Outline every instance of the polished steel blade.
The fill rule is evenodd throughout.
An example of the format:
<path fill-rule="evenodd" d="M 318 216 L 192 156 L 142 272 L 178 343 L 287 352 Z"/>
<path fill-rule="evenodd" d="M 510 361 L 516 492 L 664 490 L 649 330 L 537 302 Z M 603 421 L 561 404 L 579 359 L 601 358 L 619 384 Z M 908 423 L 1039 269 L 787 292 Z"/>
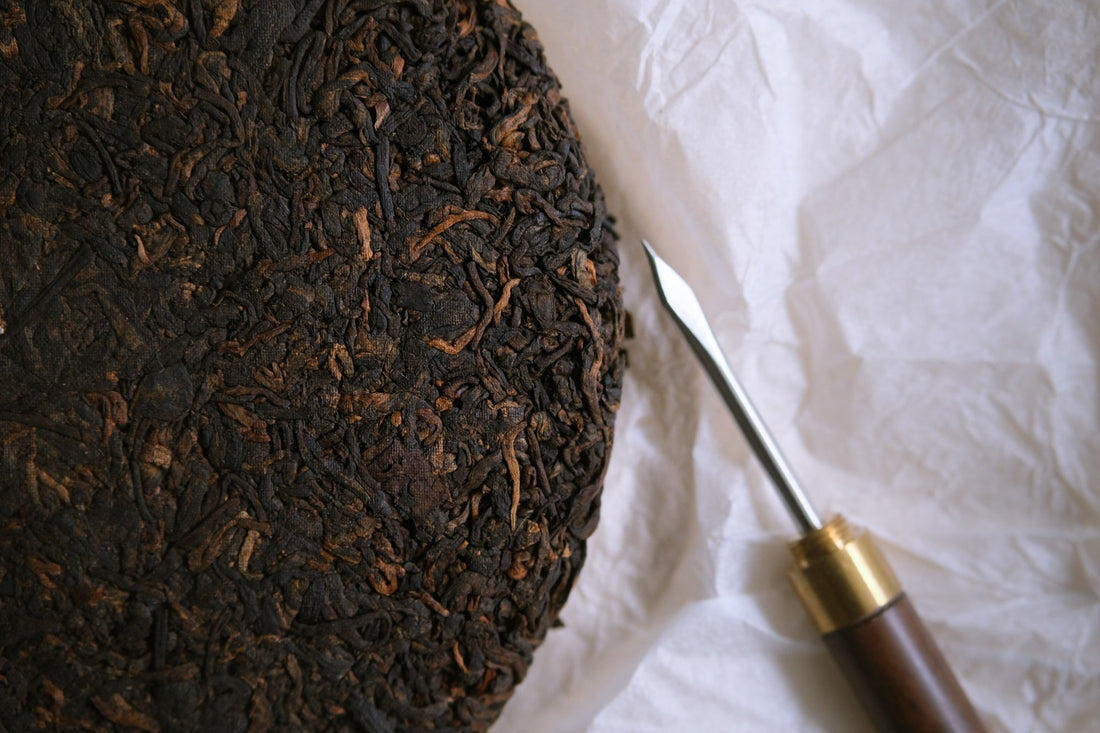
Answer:
<path fill-rule="evenodd" d="M 797 480 L 762 420 L 724 358 L 702 309 L 692 289 L 676 271 L 656 254 L 648 242 L 642 240 L 663 303 L 681 329 L 701 363 L 720 393 L 756 456 L 775 485 L 786 507 L 803 534 L 821 528 L 821 521 L 801 489 Z"/>

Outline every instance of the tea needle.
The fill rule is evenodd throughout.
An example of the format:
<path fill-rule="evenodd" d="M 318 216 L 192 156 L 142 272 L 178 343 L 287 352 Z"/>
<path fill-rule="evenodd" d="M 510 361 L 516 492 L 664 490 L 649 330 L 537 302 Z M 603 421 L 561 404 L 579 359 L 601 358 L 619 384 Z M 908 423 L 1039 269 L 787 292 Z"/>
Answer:
<path fill-rule="evenodd" d="M 981 733 L 985 730 L 966 695 L 870 535 L 851 528 L 840 515 L 822 524 L 764 423 L 726 361 L 695 294 L 687 282 L 642 239 L 660 298 L 713 382 L 803 536 L 788 546 L 796 562 L 787 576 L 824 639 L 826 645 L 879 731 L 941 731 Z"/>
<path fill-rule="evenodd" d="M 727 405 L 753 452 L 776 487 L 784 504 L 801 532 L 806 533 L 820 528 L 822 523 L 756 409 L 724 358 L 699 302 L 691 288 L 675 270 L 660 258 L 646 241 L 642 241 L 659 290 L 661 300 L 680 328 Z"/>

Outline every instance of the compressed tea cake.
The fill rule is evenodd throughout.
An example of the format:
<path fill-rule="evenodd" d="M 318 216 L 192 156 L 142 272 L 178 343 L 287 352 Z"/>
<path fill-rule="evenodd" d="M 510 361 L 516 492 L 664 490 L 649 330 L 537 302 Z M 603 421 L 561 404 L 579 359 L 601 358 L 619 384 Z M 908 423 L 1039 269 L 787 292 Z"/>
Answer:
<path fill-rule="evenodd" d="M 0 713 L 3 730 L 293 731 L 485 730 L 499 713 L 569 593 L 595 522 L 621 383 L 621 314 L 614 248 L 602 199 L 534 32 L 504 0 L 13 0 L 0 9 Z"/>

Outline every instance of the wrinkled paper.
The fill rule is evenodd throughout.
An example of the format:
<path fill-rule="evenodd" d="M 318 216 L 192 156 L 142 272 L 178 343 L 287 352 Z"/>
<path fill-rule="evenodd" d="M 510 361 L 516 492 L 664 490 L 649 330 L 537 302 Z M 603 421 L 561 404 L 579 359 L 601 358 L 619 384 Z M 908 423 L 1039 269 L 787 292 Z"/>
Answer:
<path fill-rule="evenodd" d="M 590 543 L 587 565 L 562 616 L 564 627 L 551 632 L 496 730 L 529 733 L 684 731 L 870 731 L 784 578 L 793 526 L 673 324 L 661 310 L 637 239 L 643 235 L 695 288 L 729 359 L 823 516 L 838 512 L 873 531 L 991 731 L 1100 731 L 1100 444 L 1097 364 L 1100 351 L 1100 10 L 1091 2 L 843 0 L 754 2 L 702 0 L 515 0 L 537 30 L 560 77 L 621 233 L 623 287 L 635 334 L 599 528 Z"/>

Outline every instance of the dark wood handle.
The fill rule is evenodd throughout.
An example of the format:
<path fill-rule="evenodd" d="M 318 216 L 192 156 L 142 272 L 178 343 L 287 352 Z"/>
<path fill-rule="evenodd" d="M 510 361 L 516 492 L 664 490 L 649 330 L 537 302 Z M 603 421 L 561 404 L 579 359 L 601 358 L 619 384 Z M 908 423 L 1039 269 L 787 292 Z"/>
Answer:
<path fill-rule="evenodd" d="M 965 693 L 907 597 L 902 593 L 879 612 L 853 625 L 826 634 L 823 639 L 878 729 L 890 733 L 985 733 L 985 729 Z"/>

